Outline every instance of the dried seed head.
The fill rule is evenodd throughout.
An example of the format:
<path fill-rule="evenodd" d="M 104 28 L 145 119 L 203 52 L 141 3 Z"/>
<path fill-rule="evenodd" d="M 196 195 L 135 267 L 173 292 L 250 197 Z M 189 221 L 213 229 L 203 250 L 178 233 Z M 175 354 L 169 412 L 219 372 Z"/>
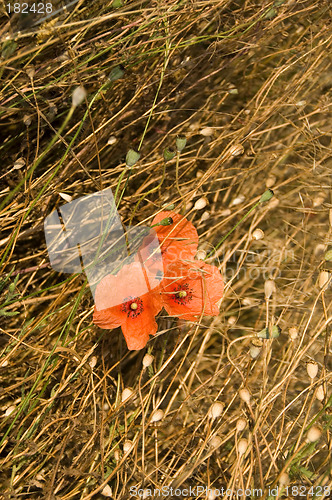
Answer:
<path fill-rule="evenodd" d="M 306 363 L 306 366 L 307 372 L 311 380 L 312 380 L 317 376 L 318 370 L 318 365 L 316 362 L 310 361 Z"/>
<path fill-rule="evenodd" d="M 222 439 L 218 436 L 216 435 L 210 438 L 212 439 L 209 440 L 209 444 L 211 448 L 218 448 L 222 443 Z"/>
<path fill-rule="evenodd" d="M 112 497 L 112 490 L 111 488 L 107 483 L 101 492 L 101 496 L 102 495 L 106 497 L 110 497 L 108 498 Z"/>
<path fill-rule="evenodd" d="M 288 332 L 289 334 L 290 339 L 293 341 L 297 338 L 298 334 L 298 328 L 294 326 L 295 327 L 291 327 Z"/>
<path fill-rule="evenodd" d="M 6 417 L 10 415 L 16 410 L 16 406 L 12 405 L 8 407 L 5 412 L 4 416 Z"/>
<path fill-rule="evenodd" d="M 319 274 L 318 283 L 320 288 L 322 289 L 326 287 L 329 281 L 330 277 L 330 273 L 326 271 L 321 271 Z"/>
<path fill-rule="evenodd" d="M 242 456 L 246 451 L 248 447 L 248 440 L 244 438 L 241 438 L 238 442 L 237 449 L 240 456 Z"/>
<path fill-rule="evenodd" d="M 317 426 L 314 426 L 310 428 L 307 434 L 307 438 L 308 442 L 315 442 L 319 440 L 322 434 L 320 430 Z"/>
<path fill-rule="evenodd" d="M 243 388 L 238 391 L 239 395 L 242 400 L 249 405 L 250 403 L 250 395 L 249 391 L 245 388 Z"/>
<path fill-rule="evenodd" d="M 282 486 L 287 486 L 289 483 L 290 479 L 288 474 L 284 472 L 284 473 L 281 474 L 279 480 L 279 484 Z"/>
<path fill-rule="evenodd" d="M 200 210 L 206 207 L 207 203 L 207 199 L 203 197 L 201 197 L 195 202 L 194 209 L 196 210 Z"/>
<path fill-rule="evenodd" d="M 144 367 L 149 367 L 152 363 L 154 359 L 154 358 L 155 357 L 150 354 L 145 354 L 144 359 L 143 357 L 142 363 Z"/>
<path fill-rule="evenodd" d="M 257 346 L 251 346 L 250 349 L 250 355 L 252 359 L 256 359 L 259 355 L 261 351 L 261 348 Z"/>
<path fill-rule="evenodd" d="M 178 136 L 176 139 L 176 147 L 178 152 L 180 152 L 185 148 L 186 144 L 187 141 L 185 136 Z"/>
<path fill-rule="evenodd" d="M 13 168 L 14 170 L 18 170 L 22 168 L 23 166 L 24 168 L 25 163 L 26 163 L 24 158 L 18 158 L 15 162 Z"/>
<path fill-rule="evenodd" d="M 262 229 L 258 228 L 254 230 L 252 234 L 252 238 L 255 240 L 260 240 L 264 238 L 264 233 Z"/>
<path fill-rule="evenodd" d="M 313 200 L 313 207 L 315 208 L 320 206 L 325 200 L 326 196 L 324 192 L 319 192 L 315 198 Z"/>
<path fill-rule="evenodd" d="M 316 390 L 316 391 L 315 395 L 317 400 L 322 401 L 325 399 L 325 393 L 323 385 L 319 385 Z"/>
<path fill-rule="evenodd" d="M 209 137 L 213 135 L 213 128 L 209 127 L 205 127 L 199 131 L 200 135 L 202 135 L 206 137 Z"/>
<path fill-rule="evenodd" d="M 239 195 L 231 201 L 230 206 L 235 206 L 241 204 L 245 200 L 245 196 L 242 194 Z"/>
<path fill-rule="evenodd" d="M 204 260 L 206 258 L 206 254 L 207 255 L 205 250 L 200 249 L 200 250 L 197 251 L 196 255 L 196 259 L 199 260 Z"/>
<path fill-rule="evenodd" d="M 124 402 L 129 399 L 132 395 L 133 394 L 134 394 L 132 390 L 128 388 L 125 388 L 122 393 L 121 400 L 123 402 Z"/>
<path fill-rule="evenodd" d="M 228 155 L 235 156 L 233 157 L 241 155 L 244 153 L 244 146 L 243 148 L 242 144 L 233 144 L 229 149 L 226 154 Z"/>
<path fill-rule="evenodd" d="M 128 453 L 132 448 L 133 446 L 133 442 L 129 440 L 126 440 L 123 444 L 123 451 L 124 453 Z"/>
<path fill-rule="evenodd" d="M 219 498 L 219 490 L 215 489 L 210 489 L 209 487 L 208 492 L 206 498 L 206 500 L 215 500 L 218 496 Z"/>
<path fill-rule="evenodd" d="M 209 219 L 210 217 L 210 213 L 208 211 L 204 211 L 201 217 L 200 221 L 203 222 Z"/>
<path fill-rule="evenodd" d="M 117 142 L 117 138 L 114 136 L 110 136 L 107 142 L 108 145 L 112 145 L 116 143 Z"/>
<path fill-rule="evenodd" d="M 266 186 L 267 188 L 271 188 L 276 182 L 276 180 L 277 180 L 275 175 L 272 175 L 268 177 L 266 181 Z"/>
<path fill-rule="evenodd" d="M 97 362 L 97 358 L 98 357 L 94 356 L 90 359 L 89 364 L 92 369 L 96 366 Z"/>
<path fill-rule="evenodd" d="M 164 414 L 163 410 L 159 409 L 156 409 L 152 414 L 151 418 L 151 422 L 157 422 L 163 419 L 164 415 Z"/>
<path fill-rule="evenodd" d="M 72 95 L 72 106 L 75 108 L 80 105 L 85 98 L 87 94 L 86 90 L 82 87 L 81 86 L 75 88 Z"/>
<path fill-rule="evenodd" d="M 33 79 L 35 74 L 35 67 L 33 65 L 29 65 L 31 66 L 27 67 L 26 71 L 27 75 L 30 79 Z"/>
<path fill-rule="evenodd" d="M 227 324 L 228 322 L 228 325 L 232 326 L 237 322 L 237 318 L 234 316 L 230 316 L 228 319 Z"/>
<path fill-rule="evenodd" d="M 126 159 L 126 166 L 128 167 L 132 167 L 140 158 L 140 154 L 132 149 L 131 149 L 127 152 Z"/>
<path fill-rule="evenodd" d="M 200 170 L 199 169 L 196 173 L 196 178 L 202 178 L 204 174 L 204 171 Z"/>
<path fill-rule="evenodd" d="M 32 121 L 32 119 L 30 115 L 24 115 L 23 120 L 24 125 L 27 127 L 29 127 L 31 125 Z"/>
<path fill-rule="evenodd" d="M 241 432 L 246 428 L 247 422 L 244 418 L 239 418 L 236 423 L 236 428 L 237 432 Z"/>
<path fill-rule="evenodd" d="M 65 193 L 59 192 L 59 194 L 65 201 L 69 203 L 70 202 L 71 202 L 73 198 L 71 198 L 73 197 Z"/>
<path fill-rule="evenodd" d="M 219 402 L 214 402 L 211 406 L 209 410 L 209 416 L 213 419 L 220 417 L 221 413 L 222 414 L 224 407 L 223 403 Z"/>
<path fill-rule="evenodd" d="M 269 299 L 276 290 L 275 284 L 274 280 L 266 280 L 264 286 L 265 299 Z"/>
<path fill-rule="evenodd" d="M 119 461 L 121 457 L 121 454 L 119 449 L 116 449 L 114 452 L 114 457 L 116 461 Z"/>

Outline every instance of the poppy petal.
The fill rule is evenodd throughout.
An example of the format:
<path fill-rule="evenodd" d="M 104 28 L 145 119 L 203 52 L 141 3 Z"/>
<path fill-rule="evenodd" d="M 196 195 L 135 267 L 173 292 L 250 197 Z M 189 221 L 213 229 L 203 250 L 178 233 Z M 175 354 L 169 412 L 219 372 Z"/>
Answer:
<path fill-rule="evenodd" d="M 157 234 L 161 247 L 163 259 L 169 263 L 178 260 L 184 260 L 191 259 L 196 255 L 198 244 L 198 235 L 196 229 L 190 221 L 180 214 L 175 213 L 171 211 L 162 211 L 153 218 L 152 225 Z M 154 226 L 154 225 L 169 217 L 172 221 L 171 225 L 163 226 Z"/>
<path fill-rule="evenodd" d="M 201 261 L 194 261 L 190 263 L 178 261 L 169 265 L 164 279 L 162 283 L 162 296 L 164 306 L 169 315 L 178 317 L 188 320 L 196 320 L 203 313 L 204 316 L 217 316 L 219 313 L 218 302 L 223 295 L 224 285 L 223 279 L 217 267 L 209 265 Z"/>

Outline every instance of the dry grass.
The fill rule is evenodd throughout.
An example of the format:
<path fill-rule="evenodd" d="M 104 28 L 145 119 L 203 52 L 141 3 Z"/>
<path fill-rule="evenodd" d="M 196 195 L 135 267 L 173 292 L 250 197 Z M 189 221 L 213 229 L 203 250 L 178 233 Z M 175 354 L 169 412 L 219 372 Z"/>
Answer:
<path fill-rule="evenodd" d="M 269 1 L 245 0 L 126 2 L 120 8 L 110 2 L 84 2 L 80 0 L 66 12 L 40 25 L 23 27 L 18 17 L 2 21 L 2 51 L 0 215 L 1 219 L 1 270 L 3 285 L 1 300 L 1 499 L 105 499 L 108 484 L 115 499 L 130 499 L 130 487 L 149 489 L 167 487 L 185 489 L 190 487 L 262 489 L 262 498 L 269 498 L 269 488 L 279 487 L 277 498 L 329 498 L 332 487 L 331 440 L 331 286 L 319 284 L 331 266 L 323 257 L 331 242 L 332 226 L 331 167 L 331 10 L 328 0 Z M 213 249 L 270 186 L 276 195 L 267 203 L 259 205 L 228 237 L 209 260 L 219 265 L 227 284 L 220 315 L 195 324 L 160 315 L 158 334 L 142 352 L 128 352 L 120 330 L 101 330 L 92 323 L 93 300 L 83 275 L 64 275 L 50 269 L 43 231 L 43 218 L 64 203 L 59 192 L 77 198 L 106 187 L 123 194 L 119 208 L 124 223 L 148 223 L 165 203 L 174 203 L 178 212 L 186 202 L 186 213 L 199 232 L 202 249 Z M 164 147 L 174 145 L 178 133 L 188 138 L 178 166 L 180 195 L 176 188 L 176 161 L 168 162 L 161 187 Z M 70 108 L 73 89 L 80 84 L 87 88 L 87 98 L 64 126 Z M 123 160 L 129 148 L 140 149 L 141 159 L 129 177 Z M 281 327 L 280 337 L 262 340 L 257 333 L 274 325 Z M 126 70 L 122 79 L 110 81 L 107 75 L 121 63 Z M 191 204 L 204 194 L 209 205 L 199 212 Z M 318 374 L 312 380 L 307 372 L 307 361 L 318 363 Z M 217 401 L 224 403 L 221 415 L 211 418 L 211 405 Z M 307 438 L 308 429 L 318 427 L 321 438 L 311 443 Z M 269 299 L 264 291 L 268 278 L 274 280 L 276 288 Z M 141 362 L 146 351 L 154 356 L 153 364 L 145 369 Z M 130 386 L 132 397 L 121 403 L 122 391 Z M 163 409 L 163 419 L 154 422 L 153 411 Z M 214 493 L 200 491 L 196 498 L 215 498 Z M 251 235 L 257 227 L 265 233 L 260 240 Z M 243 154 L 232 156 L 232 148 L 243 145 Z M 249 390 L 250 402 L 244 402 L 242 388 Z M 117 139 L 113 145 L 107 143 L 111 135 Z"/>

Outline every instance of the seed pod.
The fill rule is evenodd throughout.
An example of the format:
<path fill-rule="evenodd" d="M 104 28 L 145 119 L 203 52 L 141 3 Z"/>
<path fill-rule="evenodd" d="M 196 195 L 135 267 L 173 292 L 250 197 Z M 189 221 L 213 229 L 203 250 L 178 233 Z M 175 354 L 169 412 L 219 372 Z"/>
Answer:
<path fill-rule="evenodd" d="M 247 422 L 244 418 L 239 418 L 236 423 L 236 428 L 237 432 L 241 432 L 246 428 Z"/>
<path fill-rule="evenodd" d="M 323 401 L 325 398 L 325 394 L 323 385 L 319 385 L 316 390 L 316 399 L 320 400 L 318 401 Z"/>
<path fill-rule="evenodd" d="M 210 441 L 209 439 L 209 444 L 211 448 L 218 448 L 222 443 L 222 439 L 218 436 L 214 435 L 216 436 L 211 437 Z"/>
<path fill-rule="evenodd" d="M 107 142 L 108 145 L 112 145 L 116 143 L 117 142 L 117 138 L 114 136 L 110 136 Z"/>
<path fill-rule="evenodd" d="M 178 136 L 176 139 L 176 147 L 178 152 L 180 152 L 185 148 L 186 144 L 187 141 L 185 136 Z"/>
<path fill-rule="evenodd" d="M 112 497 L 112 490 L 111 488 L 107 483 L 101 492 L 101 496 L 102 495 L 106 497 L 110 497 L 108 498 Z"/>
<path fill-rule="evenodd" d="M 167 217 L 163 219 L 158 223 L 154 225 L 156 226 L 168 226 L 172 224 L 173 224 L 173 219 L 171 217 Z"/>
<path fill-rule="evenodd" d="M 237 447 L 238 452 L 241 457 L 246 451 L 248 447 L 248 440 L 244 438 L 243 438 L 239 440 Z"/>
<path fill-rule="evenodd" d="M 165 162 L 169 161 L 173 159 L 176 153 L 174 149 L 172 148 L 165 148 L 163 154 L 163 155 Z"/>
<path fill-rule="evenodd" d="M 221 413 L 222 414 L 224 407 L 224 406 L 222 403 L 218 402 L 214 402 L 211 406 L 209 410 L 209 416 L 213 419 L 220 417 Z"/>
<path fill-rule="evenodd" d="M 320 430 L 317 426 L 314 426 L 310 428 L 307 434 L 307 440 L 312 443 L 317 441 L 320 439 L 321 435 L 322 434 Z"/>
<path fill-rule="evenodd" d="M 74 89 L 72 96 L 72 106 L 75 108 L 80 105 L 85 98 L 87 94 L 86 90 L 83 87 L 79 86 Z"/>
<path fill-rule="evenodd" d="M 297 338 L 298 334 L 298 328 L 296 327 L 291 327 L 288 332 L 289 334 L 290 339 L 293 341 Z"/>
<path fill-rule="evenodd" d="M 210 213 L 208 211 L 204 211 L 201 217 L 200 221 L 203 222 L 209 219 L 210 217 Z"/>
<path fill-rule="evenodd" d="M 249 352 L 252 359 L 256 359 L 259 355 L 261 351 L 261 348 L 257 346 L 251 346 Z"/>
<path fill-rule="evenodd" d="M 200 249 L 200 250 L 197 251 L 196 255 L 196 259 L 199 260 L 204 260 L 206 258 L 206 254 L 207 255 L 205 250 Z"/>
<path fill-rule="evenodd" d="M 317 376 L 318 370 L 318 365 L 316 362 L 310 361 L 306 363 L 306 366 L 307 372 L 311 380 L 312 380 Z"/>
<path fill-rule="evenodd" d="M 124 453 L 128 453 L 132 448 L 133 446 L 133 442 L 129 440 L 126 440 L 123 444 L 123 451 Z"/>
<path fill-rule="evenodd" d="M 318 282 L 319 286 L 321 289 L 325 287 L 327 284 L 330 278 L 330 273 L 326 271 L 322 270 L 319 274 Z"/>
<path fill-rule="evenodd" d="M 123 402 L 124 402 L 132 396 L 133 392 L 131 389 L 127 388 L 125 388 L 122 393 L 121 400 Z"/>
<path fill-rule="evenodd" d="M 194 210 L 200 210 L 206 207 L 207 203 L 207 202 L 206 198 L 202 197 L 203 198 L 200 198 L 196 201 L 194 206 Z"/>
<path fill-rule="evenodd" d="M 242 155 L 244 152 L 244 147 L 241 145 L 243 144 L 233 144 L 229 149 L 226 154 L 228 154 L 234 157 L 237 156 Z"/>
<path fill-rule="evenodd" d="M 144 359 L 143 357 L 142 363 L 144 367 L 149 367 L 152 363 L 154 359 L 154 358 L 155 357 L 150 354 L 145 354 Z"/>
<path fill-rule="evenodd" d="M 128 167 L 132 167 L 140 158 L 140 154 L 132 149 L 131 149 L 127 152 L 126 159 L 126 166 Z"/>
<path fill-rule="evenodd" d="M 273 280 L 266 280 L 264 285 L 265 299 L 269 299 L 275 291 L 276 290 L 275 283 Z"/>
<path fill-rule="evenodd" d="M 97 362 L 97 357 L 95 356 L 93 356 L 89 362 L 89 364 L 92 369 L 96 366 Z"/>
<path fill-rule="evenodd" d="M 324 254 L 324 259 L 327 261 L 332 261 L 332 249 L 328 249 L 330 250 L 326 251 L 325 256 Z"/>
<path fill-rule="evenodd" d="M 123 65 L 121 64 L 114 67 L 109 74 L 108 79 L 112 82 L 117 80 L 123 77 L 125 70 Z"/>
<path fill-rule="evenodd" d="M 234 198 L 230 204 L 230 206 L 235 206 L 241 204 L 245 200 L 245 196 L 243 194 L 239 194 L 236 198 Z"/>
<path fill-rule="evenodd" d="M 266 186 L 267 188 L 271 188 L 276 182 L 276 176 L 272 175 L 271 176 L 270 175 L 266 181 Z"/>
<path fill-rule="evenodd" d="M 240 397 L 243 401 L 249 405 L 250 403 L 250 395 L 249 391 L 245 388 L 243 388 L 238 391 Z"/>
<path fill-rule="evenodd" d="M 263 193 L 259 201 L 259 203 L 262 203 L 268 201 L 274 196 L 274 192 L 270 189 L 269 189 Z"/>
<path fill-rule="evenodd" d="M 209 137 L 213 135 L 213 129 L 210 127 L 205 127 L 199 131 L 200 135 L 202 135 L 206 137 Z"/>
<path fill-rule="evenodd" d="M 280 475 L 279 482 L 280 486 L 287 486 L 289 483 L 290 479 L 288 474 L 284 472 Z"/>
<path fill-rule="evenodd" d="M 164 416 L 164 414 L 163 410 L 159 409 L 158 409 L 154 411 L 151 417 L 151 422 L 157 422 L 161 420 Z"/>
<path fill-rule="evenodd" d="M 254 230 L 252 234 L 252 238 L 255 240 L 259 240 L 264 238 L 264 232 L 259 228 L 258 228 Z"/>

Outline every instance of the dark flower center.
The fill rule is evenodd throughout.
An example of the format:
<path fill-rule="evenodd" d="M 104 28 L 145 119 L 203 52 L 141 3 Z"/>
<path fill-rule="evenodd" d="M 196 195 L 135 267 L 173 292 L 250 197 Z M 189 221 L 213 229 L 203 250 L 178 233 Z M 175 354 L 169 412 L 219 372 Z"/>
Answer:
<path fill-rule="evenodd" d="M 128 318 L 135 318 L 139 316 L 143 311 L 144 310 L 143 301 L 138 297 L 126 297 L 123 302 L 121 306 L 121 311 L 126 313 Z"/>
<path fill-rule="evenodd" d="M 177 303 L 182 305 L 186 305 L 192 300 L 193 296 L 192 289 L 189 288 L 189 284 L 188 283 L 184 283 L 182 284 L 177 286 L 172 296 L 173 300 Z"/>

